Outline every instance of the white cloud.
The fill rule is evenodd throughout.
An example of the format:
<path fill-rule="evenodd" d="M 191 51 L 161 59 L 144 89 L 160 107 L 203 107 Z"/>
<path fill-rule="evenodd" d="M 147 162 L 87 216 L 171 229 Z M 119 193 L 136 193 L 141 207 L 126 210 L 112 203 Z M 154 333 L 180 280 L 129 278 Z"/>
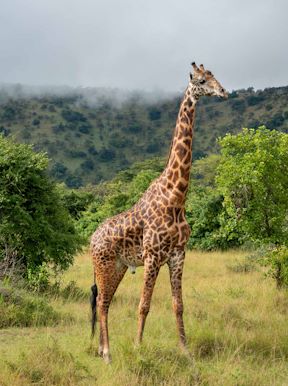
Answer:
<path fill-rule="evenodd" d="M 197 0 L 60 0 L 11 0 L 1 3 L 0 28 L 0 81 L 38 85 L 59 85 L 112 87 L 134 89 L 161 89 L 177 91 L 185 86 L 188 79 L 189 63 L 193 60 L 204 63 L 228 89 L 241 88 L 251 86 L 258 88 L 287 84 L 288 55 L 285 43 L 288 27 L 286 20 L 288 4 L 285 0 L 241 0 L 208 0 L 204 2 Z"/>

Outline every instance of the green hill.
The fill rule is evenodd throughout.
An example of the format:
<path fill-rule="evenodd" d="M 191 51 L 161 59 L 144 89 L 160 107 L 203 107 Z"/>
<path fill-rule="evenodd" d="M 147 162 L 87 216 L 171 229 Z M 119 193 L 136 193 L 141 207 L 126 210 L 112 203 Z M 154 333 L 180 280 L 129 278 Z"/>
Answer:
<path fill-rule="evenodd" d="M 36 150 L 46 150 L 51 160 L 51 175 L 59 181 L 64 181 L 71 188 L 112 178 L 116 172 L 125 168 L 135 162 L 156 156 L 167 156 L 180 102 L 180 96 L 161 97 L 149 102 L 149 96 L 143 93 L 133 94 L 123 100 L 113 98 L 113 90 L 106 96 L 100 98 L 98 89 L 73 90 L 58 96 L 50 94 L 40 96 L 14 95 L 7 92 L 7 86 L 0 91 L 0 131 L 4 135 L 13 135 L 18 142 L 34 143 Z M 193 147 L 193 154 L 195 159 L 217 152 L 216 138 L 228 132 L 236 132 L 243 127 L 255 127 L 264 123 L 268 128 L 288 132 L 288 87 L 278 87 L 255 92 L 252 88 L 232 92 L 228 100 L 213 98 L 203 98 L 197 106 L 195 136 Z"/>

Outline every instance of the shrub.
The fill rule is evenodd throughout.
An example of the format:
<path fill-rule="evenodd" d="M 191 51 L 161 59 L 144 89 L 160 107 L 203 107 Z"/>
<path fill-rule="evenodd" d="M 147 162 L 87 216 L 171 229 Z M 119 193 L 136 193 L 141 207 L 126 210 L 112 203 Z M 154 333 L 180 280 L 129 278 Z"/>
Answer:
<path fill-rule="evenodd" d="M 87 120 L 87 119 L 82 113 L 75 111 L 67 109 L 61 112 L 62 117 L 67 121 L 70 122 L 86 122 Z"/>
<path fill-rule="evenodd" d="M 226 266 L 228 270 L 234 273 L 247 273 L 252 272 L 256 270 L 256 264 L 251 259 L 248 258 L 244 259 L 238 260 Z"/>
<path fill-rule="evenodd" d="M 79 188 L 79 187 L 83 186 L 83 182 L 81 177 L 72 175 L 70 175 L 66 177 L 65 181 L 66 185 L 70 188 Z"/>
<path fill-rule="evenodd" d="M 248 106 L 254 106 L 264 101 L 265 100 L 265 96 L 263 95 L 249 95 L 251 96 L 247 96 L 247 98 L 246 98 Z"/>
<path fill-rule="evenodd" d="M 151 108 L 149 112 L 149 119 L 152 121 L 161 119 L 161 111 L 155 108 Z"/>
<path fill-rule="evenodd" d="M 2 136 L 7 137 L 11 132 L 11 130 L 7 128 L 6 128 L 3 126 L 1 126 L 0 129 L 0 135 L 4 135 Z"/>
<path fill-rule="evenodd" d="M 87 191 L 83 189 L 74 190 L 68 189 L 62 184 L 58 186 L 61 197 L 63 204 L 69 212 L 73 219 L 78 220 L 81 216 L 82 212 L 86 210 L 88 206 L 93 200 L 94 196 L 92 192 Z"/>
<path fill-rule="evenodd" d="M 63 123 L 60 123 L 52 127 L 53 132 L 56 134 L 60 133 L 65 131 L 66 127 Z"/>
<path fill-rule="evenodd" d="M 64 299 L 70 301 L 77 301 L 86 300 L 89 298 L 90 292 L 89 295 L 83 291 L 80 287 L 78 287 L 75 281 L 70 281 L 64 288 L 59 291 L 59 295 Z"/>
<path fill-rule="evenodd" d="M 88 134 L 90 133 L 91 125 L 89 124 L 83 124 L 79 126 L 79 132 L 83 133 L 84 134 Z"/>
<path fill-rule="evenodd" d="M 275 280 L 278 288 L 284 287 L 288 287 L 288 246 L 280 246 L 275 248 L 268 252 L 262 261 L 263 265 L 269 268 L 267 274 Z"/>
<path fill-rule="evenodd" d="M 38 296 L 33 296 L 25 291 L 12 289 L 6 286 L 1 285 L 0 281 L 0 328 L 15 327 L 43 326 L 54 325 L 61 321 L 61 315 L 55 311 L 47 302 L 48 301 Z"/>
<path fill-rule="evenodd" d="M 155 153 L 159 152 L 159 151 L 161 147 L 159 143 L 160 142 L 156 142 L 148 144 L 147 148 L 146 146 L 146 151 L 149 153 Z"/>
<path fill-rule="evenodd" d="M 33 118 L 32 125 L 36 126 L 39 126 L 40 124 L 40 119 L 36 118 L 34 120 Z"/>
<path fill-rule="evenodd" d="M 114 150 L 110 149 L 109 149 L 104 148 L 99 151 L 99 159 L 104 162 L 107 162 L 113 160 L 115 158 L 115 154 Z"/>
<path fill-rule="evenodd" d="M 78 150 L 74 150 L 72 149 L 67 152 L 69 157 L 76 158 L 83 158 L 87 157 L 87 155 L 84 151 Z"/>
<path fill-rule="evenodd" d="M 58 180 L 60 180 L 64 179 L 67 174 L 68 170 L 66 166 L 63 164 L 59 162 L 56 162 L 52 167 L 50 172 L 51 176 Z"/>
<path fill-rule="evenodd" d="M 82 239 L 77 234 L 73 222 L 66 208 L 62 206 L 61 198 L 54 184 L 47 176 L 48 159 L 44 153 L 35 153 L 30 145 L 16 144 L 11 141 L 0 137 L 0 261 L 4 259 L 13 251 L 13 257 L 23 265 L 26 278 L 33 271 L 38 272 L 39 267 L 45 263 L 65 270 L 72 263 L 74 254 L 78 251 L 82 243 Z"/>
<path fill-rule="evenodd" d="M 92 155 L 97 155 L 98 153 L 94 145 L 92 145 L 88 147 L 88 152 Z"/>
<path fill-rule="evenodd" d="M 80 165 L 84 172 L 89 172 L 93 170 L 94 168 L 94 162 L 90 159 L 85 160 L 81 165 Z"/>
<path fill-rule="evenodd" d="M 233 109 L 237 111 L 237 112 L 241 114 L 244 113 L 244 112 L 246 108 L 246 104 L 244 99 L 240 99 L 236 98 L 238 99 L 233 99 L 229 101 L 229 103 Z"/>
<path fill-rule="evenodd" d="M 262 242 L 279 244 L 287 242 L 288 231 L 287 226 L 288 204 L 288 173 L 287 169 L 288 159 L 287 149 L 288 145 L 288 135 L 280 132 L 267 130 L 264 126 L 257 129 L 245 129 L 237 135 L 228 134 L 220 140 L 222 157 L 218 169 L 217 186 L 224 199 L 224 206 L 228 214 L 237 223 L 237 227 L 249 239 Z"/>
<path fill-rule="evenodd" d="M 220 194 L 208 187 L 192 187 L 188 195 L 186 213 L 187 220 L 191 228 L 191 232 L 189 240 L 187 244 L 188 248 L 196 248 L 204 250 L 226 249 L 237 246 L 242 242 L 239 234 L 235 228 L 235 224 L 230 219 L 223 207 L 223 198 Z"/>

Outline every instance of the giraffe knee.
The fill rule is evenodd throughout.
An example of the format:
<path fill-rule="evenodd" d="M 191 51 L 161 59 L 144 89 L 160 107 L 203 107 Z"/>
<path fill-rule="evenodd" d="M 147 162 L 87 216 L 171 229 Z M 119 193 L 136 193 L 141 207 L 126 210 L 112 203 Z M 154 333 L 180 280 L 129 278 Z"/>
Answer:
<path fill-rule="evenodd" d="M 101 314 L 107 314 L 108 312 L 109 306 L 109 302 L 104 300 L 101 298 L 98 303 L 98 305 L 97 303 L 98 309 L 100 313 Z"/>
<path fill-rule="evenodd" d="M 173 302 L 173 307 L 174 313 L 175 313 L 177 317 L 182 317 L 184 309 L 183 304 L 180 303 L 176 301 L 177 302 Z"/>
<path fill-rule="evenodd" d="M 148 315 L 150 309 L 150 305 L 143 303 L 145 304 L 140 304 L 139 309 L 139 313 L 140 315 L 147 316 L 147 313 Z"/>

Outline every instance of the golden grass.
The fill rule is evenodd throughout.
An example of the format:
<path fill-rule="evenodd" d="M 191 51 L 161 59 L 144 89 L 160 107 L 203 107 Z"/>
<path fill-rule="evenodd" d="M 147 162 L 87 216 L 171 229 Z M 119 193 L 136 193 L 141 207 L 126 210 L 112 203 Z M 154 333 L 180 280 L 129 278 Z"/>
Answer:
<path fill-rule="evenodd" d="M 137 310 L 142 284 L 143 268 L 138 268 L 135 276 L 127 273 L 117 292 L 110 309 L 109 320 L 112 360 L 112 364 L 107 366 L 96 355 L 97 345 L 90 346 L 89 302 L 78 301 L 64 302 L 60 298 L 50 302 L 57 311 L 70 313 L 75 318 L 74 322 L 53 327 L 31 328 L 12 328 L 0 331 L 0 385 L 118 385 L 244 385 L 288 385 L 288 336 L 287 331 L 288 293 L 277 290 L 271 279 L 266 279 L 260 270 L 246 273 L 235 273 L 228 269 L 231 264 L 244 259 L 245 253 L 240 251 L 210 253 L 193 252 L 187 253 L 183 280 L 183 290 L 185 310 L 185 322 L 191 358 L 182 354 L 177 345 L 175 319 L 172 312 L 170 287 L 167 267 L 162 267 L 155 289 L 144 335 L 144 345 L 140 348 L 133 347 L 137 324 Z M 78 286 L 87 291 L 91 286 L 93 279 L 90 257 L 85 254 L 78 256 L 73 267 L 65 274 L 64 283 L 75 280 Z"/>

